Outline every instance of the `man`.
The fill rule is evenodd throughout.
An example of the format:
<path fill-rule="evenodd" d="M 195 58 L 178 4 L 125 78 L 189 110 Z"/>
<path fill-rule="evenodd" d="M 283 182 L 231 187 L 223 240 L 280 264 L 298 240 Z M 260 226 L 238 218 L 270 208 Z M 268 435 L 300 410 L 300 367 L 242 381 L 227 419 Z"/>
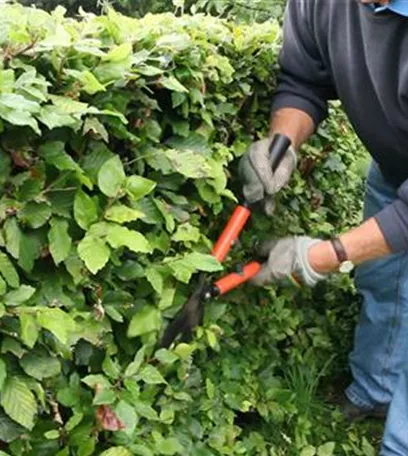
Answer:
<path fill-rule="evenodd" d="M 408 456 L 408 0 L 383 0 L 374 4 L 368 0 L 289 0 L 285 17 L 283 49 L 280 58 L 281 74 L 273 105 L 271 134 L 282 133 L 291 138 L 293 146 L 274 174 L 271 170 L 268 155 L 269 139 L 254 144 L 241 162 L 245 196 L 251 202 L 263 197 L 266 212 L 273 211 L 273 195 L 287 183 L 296 164 L 295 150 L 306 141 L 327 114 L 327 99 L 340 98 L 352 125 L 374 158 L 368 179 L 365 206 L 365 223 L 331 241 L 314 240 L 307 237 L 287 238 L 268 245 L 269 258 L 255 282 L 263 286 L 291 275 L 310 287 L 335 271 L 348 272 L 357 264 L 356 283 L 364 299 L 359 325 L 356 331 L 354 350 L 349 359 L 354 381 L 346 391 L 348 401 L 343 410 L 345 416 L 351 419 L 388 415 L 381 453 L 382 456 Z"/>

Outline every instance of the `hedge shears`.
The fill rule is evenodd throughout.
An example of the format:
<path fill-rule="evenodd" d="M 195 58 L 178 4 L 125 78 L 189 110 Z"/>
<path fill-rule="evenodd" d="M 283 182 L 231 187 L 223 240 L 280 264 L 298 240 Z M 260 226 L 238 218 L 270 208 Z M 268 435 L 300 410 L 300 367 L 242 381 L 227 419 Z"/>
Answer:
<path fill-rule="evenodd" d="M 202 323 L 204 312 L 205 303 L 211 299 L 221 296 L 247 282 L 258 274 L 263 266 L 257 261 L 253 261 L 242 267 L 238 272 L 232 273 L 210 284 L 205 273 L 200 273 L 197 288 L 173 320 L 166 329 L 160 343 L 160 347 L 167 348 L 180 336 L 181 342 L 189 342 L 192 338 L 194 328 Z M 221 235 L 213 247 L 212 254 L 219 262 L 223 262 L 232 248 L 237 242 L 240 235 L 252 213 L 252 209 L 259 201 L 250 203 L 245 202 L 237 206 Z M 272 171 L 276 170 L 291 144 L 289 138 L 277 133 L 270 144 L 269 154 Z"/>

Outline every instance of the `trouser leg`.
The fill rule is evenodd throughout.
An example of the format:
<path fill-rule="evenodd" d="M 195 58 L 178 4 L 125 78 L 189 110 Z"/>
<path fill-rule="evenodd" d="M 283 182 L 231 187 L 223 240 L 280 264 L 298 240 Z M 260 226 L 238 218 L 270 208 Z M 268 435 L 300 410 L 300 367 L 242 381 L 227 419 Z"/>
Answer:
<path fill-rule="evenodd" d="M 408 367 L 400 376 L 393 397 L 390 407 L 387 419 L 382 448 L 380 455 L 383 456 L 408 456 Z"/>
<path fill-rule="evenodd" d="M 401 373 L 408 365 L 408 255 L 403 254 L 389 256 L 383 259 L 368 262 L 357 268 L 356 277 L 356 285 L 363 298 L 360 318 L 355 334 L 354 348 L 350 356 L 350 365 L 354 381 L 346 391 L 347 396 L 356 405 L 363 408 L 371 408 L 377 405 L 390 403 Z M 384 180 L 377 166 L 373 164 L 370 171 L 367 186 L 365 202 L 365 218 L 371 217 L 396 199 L 396 189 Z"/>

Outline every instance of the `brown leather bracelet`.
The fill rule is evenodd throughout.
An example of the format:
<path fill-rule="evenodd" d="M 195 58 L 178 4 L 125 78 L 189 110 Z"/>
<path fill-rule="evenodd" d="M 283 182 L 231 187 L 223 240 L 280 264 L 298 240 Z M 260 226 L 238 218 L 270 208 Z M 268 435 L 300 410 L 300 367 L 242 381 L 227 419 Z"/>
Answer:
<path fill-rule="evenodd" d="M 348 256 L 346 251 L 342 243 L 339 238 L 335 238 L 331 240 L 330 241 L 332 246 L 336 254 L 338 260 L 340 264 L 344 263 L 344 262 L 348 261 Z"/>

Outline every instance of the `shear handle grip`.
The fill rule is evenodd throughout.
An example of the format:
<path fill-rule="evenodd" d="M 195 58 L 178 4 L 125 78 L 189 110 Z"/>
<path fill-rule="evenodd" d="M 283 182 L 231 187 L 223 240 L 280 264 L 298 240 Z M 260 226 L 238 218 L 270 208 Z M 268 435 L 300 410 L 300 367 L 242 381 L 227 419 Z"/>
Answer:
<path fill-rule="evenodd" d="M 236 208 L 232 216 L 226 226 L 223 232 L 216 243 L 212 252 L 212 255 L 221 263 L 226 257 L 234 244 L 238 239 L 240 234 L 251 215 L 251 210 L 244 205 L 240 205 L 236 207 Z"/>
<path fill-rule="evenodd" d="M 282 134 L 275 134 L 272 140 L 269 151 L 269 155 L 273 172 L 275 172 L 283 158 L 285 154 L 291 145 L 290 139 L 286 136 Z"/>
<path fill-rule="evenodd" d="M 257 275 L 261 271 L 262 265 L 258 262 L 254 261 L 243 267 L 242 271 L 238 273 L 234 273 L 230 274 L 214 283 L 214 287 L 218 295 L 223 295 L 232 290 L 238 287 L 251 279 Z"/>

